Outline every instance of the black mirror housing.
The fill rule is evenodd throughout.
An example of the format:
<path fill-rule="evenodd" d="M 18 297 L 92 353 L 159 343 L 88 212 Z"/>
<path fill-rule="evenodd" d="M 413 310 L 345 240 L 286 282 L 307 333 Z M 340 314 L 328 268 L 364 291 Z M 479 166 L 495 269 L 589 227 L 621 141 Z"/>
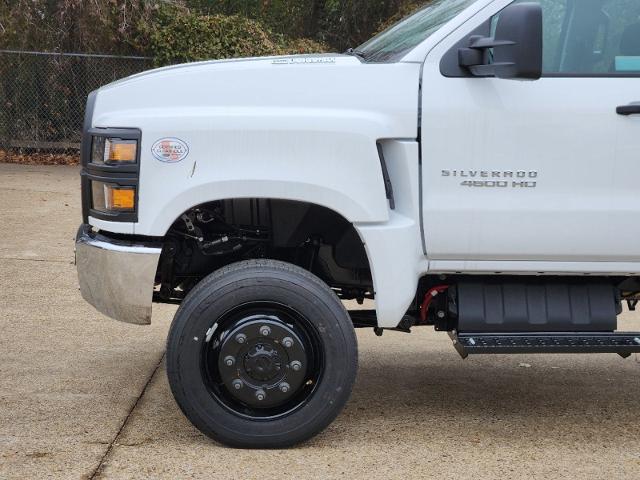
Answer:
<path fill-rule="evenodd" d="M 484 37 L 480 35 L 473 35 L 468 38 L 468 47 L 458 49 L 458 65 L 464 68 L 474 76 L 494 76 L 498 78 L 507 79 L 538 80 L 542 75 L 543 33 L 542 9 L 539 3 L 528 2 L 511 5 L 505 8 L 500 14 L 493 37 Z"/>
<path fill-rule="evenodd" d="M 543 36 L 543 16 L 540 4 L 531 2 L 512 5 L 503 10 L 499 17 L 494 38 L 498 42 L 514 42 L 494 47 L 495 76 L 504 79 L 523 79 L 536 80 L 540 78 L 542 74 Z"/>

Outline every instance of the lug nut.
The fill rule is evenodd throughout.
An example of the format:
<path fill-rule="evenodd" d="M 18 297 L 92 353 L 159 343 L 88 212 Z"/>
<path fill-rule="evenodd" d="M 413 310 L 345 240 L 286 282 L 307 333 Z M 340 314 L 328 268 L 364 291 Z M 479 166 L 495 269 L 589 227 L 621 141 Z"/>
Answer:
<path fill-rule="evenodd" d="M 290 348 L 292 347 L 294 343 L 292 338 L 288 337 L 285 337 L 282 341 L 282 345 L 286 348 Z"/>
<path fill-rule="evenodd" d="M 257 400 L 260 401 L 264 401 L 266 397 L 266 394 L 264 390 L 260 389 L 261 390 L 256 391 L 255 395 Z"/>
<path fill-rule="evenodd" d="M 284 382 L 280 384 L 279 388 L 282 393 L 286 393 L 290 390 L 290 386 L 288 383 Z"/>
<path fill-rule="evenodd" d="M 290 367 L 291 365 L 292 370 L 296 371 L 296 372 L 301 370 L 302 368 L 302 363 L 296 360 L 296 361 L 291 362 Z"/>
<path fill-rule="evenodd" d="M 235 338 L 236 342 L 240 344 L 244 344 L 246 342 L 247 338 L 247 336 L 246 335 L 241 333 L 242 334 L 238 334 Z"/>
<path fill-rule="evenodd" d="M 271 334 L 271 330 L 270 327 L 266 326 L 262 326 L 260 329 L 260 333 L 263 337 L 267 337 Z"/>
<path fill-rule="evenodd" d="M 232 384 L 234 389 L 237 390 L 238 390 L 242 389 L 244 384 L 242 380 L 238 379 L 236 380 L 234 380 Z"/>
<path fill-rule="evenodd" d="M 226 358 L 225 356 L 224 362 L 226 366 L 231 367 L 235 364 L 235 358 L 231 356 L 227 356 Z"/>

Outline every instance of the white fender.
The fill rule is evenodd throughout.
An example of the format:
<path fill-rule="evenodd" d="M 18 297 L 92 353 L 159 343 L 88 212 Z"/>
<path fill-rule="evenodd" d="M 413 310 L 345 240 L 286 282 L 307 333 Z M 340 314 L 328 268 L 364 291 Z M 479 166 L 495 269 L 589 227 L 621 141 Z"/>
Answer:
<path fill-rule="evenodd" d="M 274 198 L 308 202 L 332 209 L 354 224 L 367 248 L 377 295 L 377 305 L 381 326 L 397 326 L 415 294 L 422 251 L 416 197 L 408 208 L 390 212 L 376 143 L 382 139 L 388 151 L 391 176 L 401 175 L 398 191 L 417 195 L 418 169 L 417 129 L 420 64 L 365 64 L 350 56 L 318 56 L 287 59 L 258 59 L 227 62 L 206 62 L 162 69 L 138 75 L 103 88 L 97 93 L 92 127 L 134 127 L 142 130 L 138 223 L 130 224 L 90 220 L 93 225 L 111 232 L 163 237 L 177 218 L 187 210 L 203 203 L 232 198 Z M 163 163 L 152 156 L 152 145 L 165 138 L 178 139 L 188 146 L 189 155 L 177 162 Z M 394 143 L 383 139 L 411 139 Z"/>

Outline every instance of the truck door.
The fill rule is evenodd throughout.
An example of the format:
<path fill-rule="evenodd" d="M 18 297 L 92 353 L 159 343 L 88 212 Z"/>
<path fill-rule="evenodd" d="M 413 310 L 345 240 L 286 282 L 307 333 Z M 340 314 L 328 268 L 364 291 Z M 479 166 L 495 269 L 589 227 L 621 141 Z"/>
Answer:
<path fill-rule="evenodd" d="M 640 128 L 640 46 L 640 2 L 636 0 L 542 0 L 544 31 L 543 78 L 533 82 L 464 76 L 453 78 L 442 75 L 439 60 L 461 40 L 491 17 L 494 24 L 500 10 L 513 2 L 497 0 L 438 45 L 430 52 L 424 67 L 422 107 L 422 166 L 423 218 L 427 253 L 434 265 L 484 264 L 488 267 L 511 263 L 538 268 L 542 264 L 567 272 L 579 268 L 578 262 L 617 262 L 621 265 L 640 261 Z"/>

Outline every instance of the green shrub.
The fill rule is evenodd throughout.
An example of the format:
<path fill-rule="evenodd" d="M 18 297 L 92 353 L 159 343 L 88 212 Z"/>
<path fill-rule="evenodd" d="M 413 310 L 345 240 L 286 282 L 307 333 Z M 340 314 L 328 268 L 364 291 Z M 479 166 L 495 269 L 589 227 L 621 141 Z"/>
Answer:
<path fill-rule="evenodd" d="M 332 50 L 343 51 L 348 47 L 354 47 L 369 39 L 387 19 L 401 9 L 407 13 L 410 9 L 405 5 L 414 5 L 421 0 L 185 0 L 185 4 L 194 11 L 207 14 L 239 15 L 259 21 L 271 30 L 291 38 L 311 38 L 322 43 L 330 45 Z"/>
<path fill-rule="evenodd" d="M 313 40 L 304 38 L 288 40 L 282 40 L 281 46 L 278 53 L 282 55 L 291 54 L 305 54 L 322 53 L 328 51 L 328 46 Z"/>
<path fill-rule="evenodd" d="M 157 65 L 163 65 L 201 60 L 264 56 L 297 53 L 310 53 L 326 51 L 326 47 L 319 43 L 306 39 L 291 40 L 283 35 L 273 34 L 260 23 L 242 16 L 217 14 L 209 15 L 201 15 L 188 9 L 166 4 L 159 8 L 153 23 L 147 27 L 148 47 Z"/>
<path fill-rule="evenodd" d="M 272 31 L 291 38 L 314 37 L 316 33 L 313 29 L 314 20 L 321 16 L 323 0 L 185 0 L 185 4 L 191 9 L 205 15 L 221 14 L 228 15 L 238 15 L 256 20 Z"/>
<path fill-rule="evenodd" d="M 259 23 L 239 16 L 226 16 L 222 15 L 202 16 L 192 13 L 188 10 L 166 6 L 159 10 L 153 26 L 149 32 L 149 45 L 157 64 L 166 64 L 211 59 L 268 55 L 276 50 L 277 46 Z"/>
<path fill-rule="evenodd" d="M 354 47 L 370 38 L 391 16 L 395 21 L 426 0 L 93 0 L 5 0 L 0 2 L 0 47 L 10 49 L 89 53 L 135 54 L 155 56 L 157 64 L 163 64 L 202 59 L 289 53 L 308 53 L 328 50 L 343 51 L 348 47 Z"/>

